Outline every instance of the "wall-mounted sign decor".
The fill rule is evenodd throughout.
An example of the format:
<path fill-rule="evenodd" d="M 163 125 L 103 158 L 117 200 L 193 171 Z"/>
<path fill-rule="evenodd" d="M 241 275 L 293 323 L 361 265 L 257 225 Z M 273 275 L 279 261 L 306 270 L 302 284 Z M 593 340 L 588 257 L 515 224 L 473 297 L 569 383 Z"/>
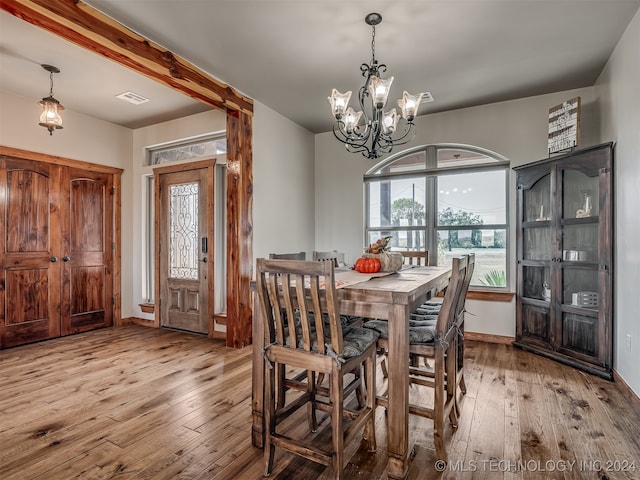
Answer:
<path fill-rule="evenodd" d="M 580 127 L 580 103 L 581 97 L 575 97 L 549 109 L 548 146 L 549 154 L 571 149 L 577 147 L 579 143 Z"/>

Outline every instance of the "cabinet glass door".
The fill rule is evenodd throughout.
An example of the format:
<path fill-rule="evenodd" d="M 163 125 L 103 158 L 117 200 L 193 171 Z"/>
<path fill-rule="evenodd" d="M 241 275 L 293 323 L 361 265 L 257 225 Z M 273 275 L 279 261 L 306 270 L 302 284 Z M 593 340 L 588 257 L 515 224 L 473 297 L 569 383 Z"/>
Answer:
<path fill-rule="evenodd" d="M 551 201 L 550 194 L 550 175 L 546 174 L 529 188 L 523 191 L 523 207 L 522 211 L 523 239 L 523 259 L 527 260 L 550 261 L 552 257 L 552 247 L 550 223 L 550 205 Z"/>
<path fill-rule="evenodd" d="M 524 223 L 531 222 L 547 221 L 551 219 L 550 206 L 550 178 L 550 174 L 546 174 L 531 187 L 523 192 L 523 216 L 522 220 Z"/>
<path fill-rule="evenodd" d="M 575 307 L 593 309 L 598 310 L 598 257 L 599 253 L 598 234 L 598 173 L 595 169 L 591 173 L 567 168 L 562 170 L 562 236 L 562 290 L 563 294 L 562 303 Z"/>
<path fill-rule="evenodd" d="M 581 171 L 569 169 L 564 169 L 562 178 L 563 206 L 563 219 L 583 219 L 591 217 L 597 217 L 599 213 L 599 208 L 598 199 L 599 195 L 598 188 L 598 172 L 594 171 L 592 175 L 587 175 Z"/>

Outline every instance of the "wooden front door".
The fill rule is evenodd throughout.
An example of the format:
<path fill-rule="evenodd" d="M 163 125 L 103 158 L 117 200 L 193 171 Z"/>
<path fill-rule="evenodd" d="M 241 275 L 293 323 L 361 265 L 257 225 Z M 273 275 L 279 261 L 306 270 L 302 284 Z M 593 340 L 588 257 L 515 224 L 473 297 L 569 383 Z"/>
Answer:
<path fill-rule="evenodd" d="M 62 210 L 63 237 L 61 255 L 63 271 L 62 294 L 62 336 L 101 327 L 111 326 L 113 322 L 113 285 L 111 268 L 113 253 L 113 176 L 107 173 L 95 172 L 74 168 L 66 168 L 63 174 L 62 196 L 67 204 Z"/>
<path fill-rule="evenodd" d="M 34 160 L 4 156 L 0 158 L 0 348 L 57 337 L 113 324 L 113 291 L 114 225 L 113 174 Z"/>
<path fill-rule="evenodd" d="M 205 334 L 209 333 L 209 315 L 214 316 L 209 300 L 213 298 L 212 282 L 213 237 L 210 233 L 213 221 L 212 208 L 213 183 L 210 177 L 211 168 L 199 168 L 190 170 L 165 173 L 160 173 L 156 179 L 157 190 L 156 195 L 159 201 L 159 207 L 156 212 L 156 221 L 158 225 L 159 282 L 160 326 Z"/>
<path fill-rule="evenodd" d="M 0 347 L 6 347 L 60 336 L 60 290 L 61 264 L 58 260 L 61 242 L 59 208 L 57 192 L 60 175 L 60 167 L 26 160 L 1 157 L 0 162 L 0 290 Z"/>

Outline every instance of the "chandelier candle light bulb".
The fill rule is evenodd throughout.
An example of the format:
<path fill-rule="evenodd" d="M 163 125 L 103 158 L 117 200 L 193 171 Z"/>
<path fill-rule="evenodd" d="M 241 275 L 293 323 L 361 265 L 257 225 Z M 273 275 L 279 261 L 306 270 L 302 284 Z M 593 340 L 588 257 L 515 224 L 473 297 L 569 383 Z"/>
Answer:
<path fill-rule="evenodd" d="M 385 79 L 380 76 L 387 70 L 386 64 L 379 64 L 375 57 L 375 27 L 382 22 L 382 16 L 377 13 L 369 13 L 364 22 L 372 27 L 372 58 L 370 64 L 362 64 L 360 69 L 365 80 L 359 91 L 358 100 L 361 110 L 357 112 L 348 106 L 352 92 L 340 93 L 335 87 L 328 98 L 331 105 L 331 111 L 336 121 L 333 128 L 334 136 L 344 144 L 347 150 L 353 153 L 362 153 L 366 158 L 374 159 L 391 152 L 394 146 L 407 143 L 415 137 L 415 126 L 413 122 L 424 94 L 411 95 L 404 90 L 402 99 L 396 101 L 401 110 L 399 115 L 395 108 L 385 112 L 384 110 L 394 76 Z M 400 116 L 405 120 L 404 133 L 394 138 L 397 129 Z M 362 118 L 365 124 L 359 123 Z"/>

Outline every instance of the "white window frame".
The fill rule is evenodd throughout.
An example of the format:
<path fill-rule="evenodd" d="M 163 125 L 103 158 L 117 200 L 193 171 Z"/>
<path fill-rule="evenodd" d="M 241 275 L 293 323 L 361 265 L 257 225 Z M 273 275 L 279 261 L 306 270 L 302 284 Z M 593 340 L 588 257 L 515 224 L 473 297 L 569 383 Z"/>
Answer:
<path fill-rule="evenodd" d="M 388 157 L 365 173 L 364 178 L 365 194 L 364 245 L 368 244 L 373 237 L 383 236 L 398 231 L 406 232 L 411 231 L 424 236 L 425 249 L 436 254 L 429 255 L 431 265 L 438 265 L 438 232 L 450 230 L 505 230 L 505 285 L 501 287 L 472 284 L 473 290 L 508 290 L 512 273 L 509 260 L 511 256 L 509 217 L 509 187 L 510 163 L 506 157 L 483 148 L 464 144 L 434 144 L 415 147 Z M 437 179 L 443 175 L 462 174 L 487 171 L 498 170 L 505 172 L 505 223 L 480 225 L 450 226 L 441 226 L 437 225 L 438 213 L 438 198 Z M 371 183 L 387 180 L 424 178 L 426 187 L 425 225 L 370 226 L 370 208 L 371 196 L 369 187 Z M 438 167 L 438 152 L 447 149 L 462 150 L 488 157 L 490 161 L 468 165 Z M 416 168 L 390 173 L 382 173 L 386 167 L 403 158 L 425 152 L 425 168 Z M 482 259 L 476 258 L 476 262 Z"/>

